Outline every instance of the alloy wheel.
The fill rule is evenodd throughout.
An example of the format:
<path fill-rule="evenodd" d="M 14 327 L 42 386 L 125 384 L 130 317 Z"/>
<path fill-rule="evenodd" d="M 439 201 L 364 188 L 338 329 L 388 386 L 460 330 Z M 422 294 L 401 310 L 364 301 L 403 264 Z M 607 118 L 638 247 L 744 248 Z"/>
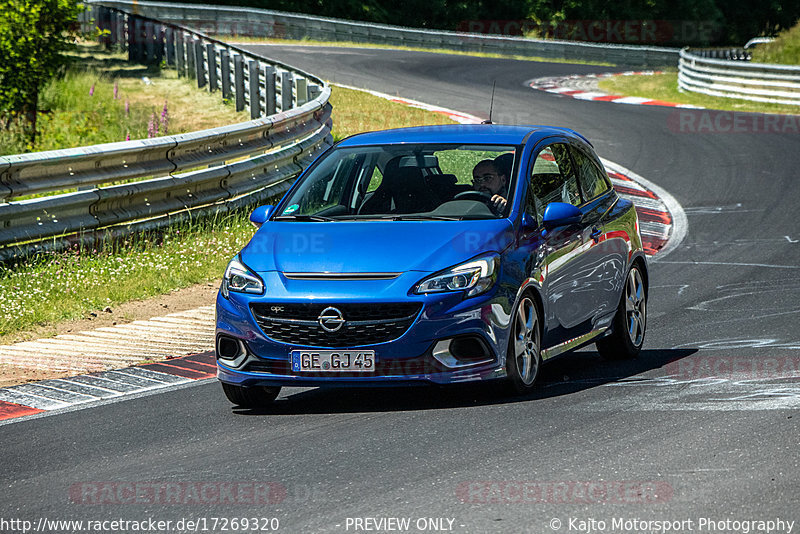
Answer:
<path fill-rule="evenodd" d="M 516 317 L 514 344 L 514 355 L 516 359 L 516 366 L 519 377 L 523 384 L 527 386 L 533 383 L 537 375 L 540 362 L 540 350 L 541 344 L 538 311 L 530 298 L 524 297 L 519 304 Z"/>
<path fill-rule="evenodd" d="M 625 306 L 629 337 L 632 344 L 637 347 L 641 345 L 644 337 L 646 322 L 646 300 L 644 287 L 641 276 L 638 270 L 634 268 L 630 270 L 626 284 Z"/>

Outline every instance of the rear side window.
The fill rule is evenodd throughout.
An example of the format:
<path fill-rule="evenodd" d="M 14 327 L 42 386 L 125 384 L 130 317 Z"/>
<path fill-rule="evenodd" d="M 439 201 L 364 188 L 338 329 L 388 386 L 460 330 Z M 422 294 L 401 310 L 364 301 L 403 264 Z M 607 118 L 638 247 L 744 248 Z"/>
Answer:
<path fill-rule="evenodd" d="M 604 172 L 598 167 L 596 163 L 581 150 L 574 147 L 570 147 L 577 169 L 577 172 L 581 187 L 587 200 L 594 198 L 605 192 L 610 188 Z"/>
<path fill-rule="evenodd" d="M 529 196 L 529 208 L 535 213 L 538 223 L 541 224 L 545 207 L 552 202 L 562 202 L 580 206 L 581 200 L 577 178 L 566 145 L 560 143 L 556 143 L 541 150 L 534 163 L 530 181 Z"/>

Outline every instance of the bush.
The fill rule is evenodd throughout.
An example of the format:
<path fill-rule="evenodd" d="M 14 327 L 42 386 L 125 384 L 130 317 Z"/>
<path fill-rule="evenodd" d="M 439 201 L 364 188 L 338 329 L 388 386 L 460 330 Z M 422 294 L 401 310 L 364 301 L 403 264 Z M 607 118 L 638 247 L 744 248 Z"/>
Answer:
<path fill-rule="evenodd" d="M 14 127 L 22 117 L 27 124 L 27 135 L 31 144 L 35 144 L 37 116 L 40 90 L 52 77 L 61 72 L 66 61 L 62 53 L 72 47 L 79 28 L 77 17 L 83 7 L 74 0 L 0 0 L 0 117 L 4 128 Z"/>

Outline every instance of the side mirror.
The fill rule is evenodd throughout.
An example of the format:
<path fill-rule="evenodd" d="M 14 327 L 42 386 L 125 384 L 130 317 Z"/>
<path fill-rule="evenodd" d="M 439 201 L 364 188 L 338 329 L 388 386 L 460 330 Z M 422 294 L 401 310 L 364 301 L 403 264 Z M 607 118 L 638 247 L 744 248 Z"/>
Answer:
<path fill-rule="evenodd" d="M 538 224 L 535 216 L 532 216 L 525 211 L 522 216 L 521 223 L 521 228 L 523 232 L 530 232 L 534 230 L 538 227 Z"/>
<path fill-rule="evenodd" d="M 273 211 L 274 207 L 271 205 L 263 205 L 265 206 L 260 206 L 254 209 L 249 218 L 250 222 L 257 228 L 260 228 L 269 218 Z"/>
<path fill-rule="evenodd" d="M 543 226 L 548 229 L 580 223 L 582 216 L 581 210 L 575 206 L 571 204 L 559 202 L 552 202 L 546 206 L 543 216 Z"/>

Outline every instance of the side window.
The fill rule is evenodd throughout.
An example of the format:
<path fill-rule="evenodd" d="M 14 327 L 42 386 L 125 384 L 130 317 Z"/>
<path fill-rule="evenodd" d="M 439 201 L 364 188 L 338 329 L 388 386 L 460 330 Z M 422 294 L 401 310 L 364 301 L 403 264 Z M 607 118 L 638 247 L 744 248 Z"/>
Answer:
<path fill-rule="evenodd" d="M 382 181 L 383 176 L 380 170 L 376 164 L 375 166 L 372 175 L 369 182 L 368 181 L 367 193 L 374 192 L 378 187 Z"/>
<path fill-rule="evenodd" d="M 378 158 L 374 155 L 368 155 L 356 175 L 353 193 L 349 201 L 349 206 L 351 210 L 356 211 L 359 206 L 363 203 L 365 197 L 376 190 L 382 181 L 382 174 L 376 164 Z"/>
<path fill-rule="evenodd" d="M 538 223 L 541 224 L 545 207 L 552 202 L 560 202 L 569 203 L 579 207 L 581 203 L 581 198 L 576 177 L 567 147 L 563 144 L 557 143 L 548 146 L 541 150 L 534 163 L 531 175 L 529 191 L 529 207 L 536 215 Z"/>
<path fill-rule="evenodd" d="M 587 200 L 594 198 L 607 191 L 610 187 L 604 173 L 591 158 L 590 158 L 581 150 L 574 147 L 570 147 L 577 169 L 579 181 L 584 194 Z"/>
<path fill-rule="evenodd" d="M 315 182 L 307 194 L 303 196 L 303 200 L 298 213 L 313 213 L 332 208 L 338 205 L 345 203 L 347 194 L 345 187 L 351 180 L 353 173 L 359 169 L 364 158 L 354 154 L 340 160 L 332 171 L 325 178 Z"/>

